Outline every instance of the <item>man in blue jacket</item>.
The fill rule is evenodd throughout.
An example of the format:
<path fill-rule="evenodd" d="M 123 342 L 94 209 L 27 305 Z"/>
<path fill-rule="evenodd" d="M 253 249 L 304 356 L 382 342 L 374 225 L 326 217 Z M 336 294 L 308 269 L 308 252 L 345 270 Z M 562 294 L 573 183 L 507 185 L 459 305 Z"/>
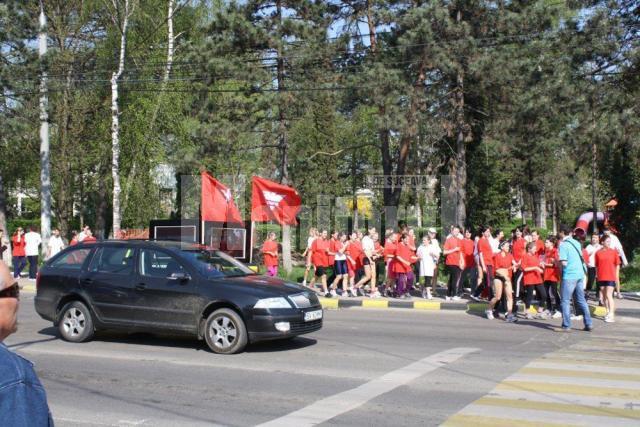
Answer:
<path fill-rule="evenodd" d="M 6 265 L 0 260 L 0 423 L 3 427 L 42 426 L 54 426 L 47 402 L 45 390 L 38 379 L 31 362 L 12 352 L 3 343 L 4 339 L 17 330 L 17 314 L 19 303 L 19 285 L 10 273 Z"/>

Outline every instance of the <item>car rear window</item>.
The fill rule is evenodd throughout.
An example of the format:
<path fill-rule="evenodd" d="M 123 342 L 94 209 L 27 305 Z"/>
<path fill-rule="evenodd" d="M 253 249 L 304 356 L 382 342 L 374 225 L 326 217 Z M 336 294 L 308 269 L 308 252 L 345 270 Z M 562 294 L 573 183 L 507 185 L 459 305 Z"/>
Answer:
<path fill-rule="evenodd" d="M 53 260 L 49 266 L 52 268 L 69 269 L 80 270 L 90 252 L 91 252 L 91 248 L 82 248 L 80 249 L 70 250 L 70 251 Z"/>

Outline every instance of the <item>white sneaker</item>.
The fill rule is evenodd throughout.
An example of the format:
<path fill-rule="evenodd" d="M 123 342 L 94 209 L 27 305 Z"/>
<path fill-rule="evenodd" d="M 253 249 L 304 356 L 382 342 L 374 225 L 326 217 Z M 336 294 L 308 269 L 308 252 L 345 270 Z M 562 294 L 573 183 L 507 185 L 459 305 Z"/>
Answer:
<path fill-rule="evenodd" d="M 431 292 L 430 288 L 429 290 L 428 288 L 426 291 L 426 299 L 431 300 L 433 298 Z"/>
<path fill-rule="evenodd" d="M 381 294 L 377 291 L 370 295 L 371 297 L 372 298 L 377 299 L 375 298 L 380 298 L 381 296 Z"/>
<path fill-rule="evenodd" d="M 451 297 L 447 296 L 445 297 L 445 301 L 451 301 Z"/>
<path fill-rule="evenodd" d="M 457 301 L 461 300 L 461 297 L 459 296 L 456 296 L 452 297 L 452 299 L 453 301 Z"/>
<path fill-rule="evenodd" d="M 615 323 L 615 320 L 613 316 L 607 315 L 609 316 L 605 316 L 604 321 L 604 322 L 609 323 Z"/>
<path fill-rule="evenodd" d="M 581 315 L 575 315 L 575 314 L 571 316 L 571 320 L 582 320 L 583 318 L 583 316 Z"/>
<path fill-rule="evenodd" d="M 485 313 L 486 318 L 493 321 L 494 317 L 492 310 L 486 310 Z"/>
<path fill-rule="evenodd" d="M 552 316 L 555 319 L 561 318 L 562 317 L 562 313 L 558 311 L 555 311 Z"/>
<path fill-rule="evenodd" d="M 336 290 L 331 290 L 331 292 L 330 292 L 333 297 L 337 297 L 338 296 Z"/>
<path fill-rule="evenodd" d="M 303 280 L 302 284 L 303 286 L 307 286 L 307 281 L 305 280 Z"/>

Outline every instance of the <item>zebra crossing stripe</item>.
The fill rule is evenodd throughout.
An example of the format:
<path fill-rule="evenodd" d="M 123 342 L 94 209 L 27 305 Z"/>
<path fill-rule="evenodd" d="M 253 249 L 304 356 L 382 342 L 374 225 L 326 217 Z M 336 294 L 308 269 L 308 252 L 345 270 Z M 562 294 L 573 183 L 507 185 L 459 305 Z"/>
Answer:
<path fill-rule="evenodd" d="M 622 418 L 633 420 L 640 420 L 640 411 L 631 409 L 627 409 L 600 407 L 595 407 L 591 406 L 548 402 L 531 401 L 507 399 L 488 397 L 484 397 L 477 400 L 474 404 L 477 405 L 494 406 L 514 408 L 538 410 L 548 412 L 556 412 L 578 414 L 588 416 L 602 416 Z"/>
<path fill-rule="evenodd" d="M 588 378 L 609 380 L 628 381 L 633 381 L 640 382 L 640 375 L 607 372 L 587 371 L 583 371 L 567 369 L 541 368 L 529 367 L 525 367 L 518 372 L 524 374 L 547 376 L 567 377 Z"/>
<path fill-rule="evenodd" d="M 606 387 L 594 387 L 579 385 L 545 383 L 540 382 L 504 381 L 496 386 L 496 390 L 516 390 L 531 391 L 545 393 L 565 393 L 578 395 L 597 396 L 619 398 L 626 398 L 635 401 L 640 400 L 640 390 L 636 389 L 626 389 Z"/>
<path fill-rule="evenodd" d="M 443 425 L 449 427 L 467 427 L 471 426 L 476 427 L 511 427 L 515 426 L 522 427 L 570 427 L 570 425 L 563 423 L 547 423 L 535 422 L 519 419 L 508 419 L 493 417 L 478 417 L 473 415 L 457 414 L 447 420 Z"/>
<path fill-rule="evenodd" d="M 640 425 L 640 348 L 634 339 L 627 340 L 607 338 L 597 338 L 541 357 L 531 362 L 497 385 L 490 393 L 467 406 L 447 420 L 443 425 L 476 427 L 491 426 L 541 426 L 545 425 L 632 426 Z"/>

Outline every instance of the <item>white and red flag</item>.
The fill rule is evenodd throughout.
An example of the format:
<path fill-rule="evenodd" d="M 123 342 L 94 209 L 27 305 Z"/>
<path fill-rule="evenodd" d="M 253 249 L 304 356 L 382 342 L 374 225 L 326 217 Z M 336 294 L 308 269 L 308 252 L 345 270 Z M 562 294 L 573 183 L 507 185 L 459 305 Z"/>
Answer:
<path fill-rule="evenodd" d="M 243 224 L 242 216 L 234 202 L 231 192 L 228 188 L 204 171 L 201 174 L 201 219 L 205 221 L 220 222 L 238 224 Z"/>
<path fill-rule="evenodd" d="M 252 207 L 251 220 L 258 222 L 276 221 L 280 224 L 296 225 L 297 221 L 296 217 L 301 208 L 301 197 L 295 189 L 260 177 L 253 177 L 252 182 Z"/>

